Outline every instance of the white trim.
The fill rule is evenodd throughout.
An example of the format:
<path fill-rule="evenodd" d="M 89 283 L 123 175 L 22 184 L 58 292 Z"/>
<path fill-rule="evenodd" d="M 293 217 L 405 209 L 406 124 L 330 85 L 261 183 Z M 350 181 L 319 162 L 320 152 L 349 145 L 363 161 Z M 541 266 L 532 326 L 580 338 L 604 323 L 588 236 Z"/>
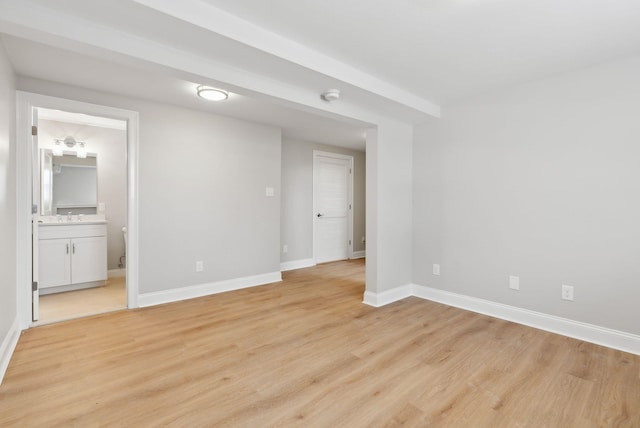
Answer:
<path fill-rule="evenodd" d="M 284 262 L 280 263 L 280 268 L 281 272 L 304 268 L 311 267 L 315 266 L 316 264 L 313 258 L 307 259 L 302 259 Z"/>
<path fill-rule="evenodd" d="M 385 305 L 407 297 L 413 296 L 505 320 L 547 331 L 569 337 L 635 354 L 640 356 L 640 336 L 634 334 L 577 321 L 529 310 L 486 300 L 414 284 L 394 288 L 379 294 L 367 291 L 364 295 L 364 303 L 377 307 Z"/>
<path fill-rule="evenodd" d="M 406 298 L 412 296 L 413 290 L 412 284 L 406 284 L 380 293 L 376 293 L 369 291 L 365 291 L 363 301 L 365 304 L 376 307 L 380 307 Z"/>
<path fill-rule="evenodd" d="M 640 355 L 640 336 L 625 332 L 525 309 L 477 298 L 418 285 L 413 285 L 414 296 L 502 319 L 588 342 Z"/>
<path fill-rule="evenodd" d="M 32 246 L 31 213 L 32 179 L 31 134 L 30 130 L 31 126 L 33 106 L 26 94 L 17 90 L 16 95 L 16 200 L 16 280 L 17 312 L 20 328 L 27 328 L 32 320 L 32 308 L 31 304 L 32 296 L 31 286 L 32 276 Z"/>
<path fill-rule="evenodd" d="M 19 326 L 19 321 L 17 316 L 9 329 L 0 346 L 0 385 L 2 382 L 5 374 L 9 364 L 14 351 L 17 345 L 20 336 L 21 330 Z"/>
<path fill-rule="evenodd" d="M 120 269 L 114 269 L 108 270 L 107 275 L 108 273 L 108 278 L 113 278 L 126 277 L 126 269 L 122 268 L 118 268 Z"/>
<path fill-rule="evenodd" d="M 126 278 L 127 308 L 138 308 L 139 284 L 139 205 L 138 201 L 139 197 L 139 113 L 125 110 L 116 110 L 127 116 L 127 209 L 126 268 Z"/>
<path fill-rule="evenodd" d="M 95 281 L 77 284 L 70 284 L 58 286 L 44 288 L 40 288 L 38 291 L 40 297 L 46 295 L 48 295 L 62 292 L 75 291 L 83 290 L 93 288 L 103 287 L 106 285 L 106 281 L 102 280 L 103 281 Z"/>
<path fill-rule="evenodd" d="M 98 127 L 126 131 L 126 121 L 96 116 L 92 116 L 83 114 L 73 113 L 58 110 L 39 108 L 38 111 L 38 116 L 39 120 L 47 120 L 56 121 L 94 127 Z"/>
<path fill-rule="evenodd" d="M 231 291 L 282 281 L 281 272 L 272 272 L 263 274 L 220 281 L 177 288 L 155 292 L 140 294 L 138 300 L 139 306 L 144 307 L 173 302 L 195 298 L 220 293 Z"/>
<path fill-rule="evenodd" d="M 31 324 L 32 309 L 31 304 L 31 279 L 32 275 L 31 232 L 32 158 L 31 153 L 31 113 L 34 108 L 42 107 L 111 118 L 127 121 L 127 226 L 128 230 L 127 243 L 127 308 L 137 308 L 138 288 L 138 128 L 138 113 L 133 111 L 21 91 L 16 91 L 17 128 L 16 133 L 16 186 L 17 204 L 16 223 L 17 233 L 16 254 L 17 276 L 16 286 L 18 318 L 20 327 L 26 330 Z"/>
<path fill-rule="evenodd" d="M 364 258 L 366 257 L 366 252 L 365 250 L 361 250 L 359 251 L 354 251 L 352 255 L 351 259 L 355 259 Z"/>
<path fill-rule="evenodd" d="M 346 155 L 342 154 L 317 150 L 313 150 L 312 179 L 313 177 L 312 198 L 313 209 L 312 213 L 313 229 L 313 242 L 312 247 L 314 264 L 317 264 L 316 251 L 317 234 L 316 227 L 316 191 L 317 187 L 316 170 L 316 159 L 319 157 L 325 157 L 350 161 L 349 162 L 350 171 L 348 183 L 348 201 L 350 208 L 348 211 L 347 237 L 350 244 L 347 245 L 347 259 L 353 258 L 353 232 L 354 226 L 353 211 L 354 200 L 353 196 L 354 182 L 354 157 L 350 155 Z"/>

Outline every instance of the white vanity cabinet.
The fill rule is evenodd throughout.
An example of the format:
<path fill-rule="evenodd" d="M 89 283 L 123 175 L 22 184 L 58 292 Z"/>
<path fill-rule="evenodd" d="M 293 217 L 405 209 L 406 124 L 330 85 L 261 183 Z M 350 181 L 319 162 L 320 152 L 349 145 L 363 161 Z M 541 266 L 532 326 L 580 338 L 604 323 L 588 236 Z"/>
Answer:
<path fill-rule="evenodd" d="M 41 224 L 39 228 L 39 286 L 41 294 L 102 285 L 107 278 L 107 249 L 106 224 L 80 224 L 76 223 L 71 225 L 47 224 Z"/>

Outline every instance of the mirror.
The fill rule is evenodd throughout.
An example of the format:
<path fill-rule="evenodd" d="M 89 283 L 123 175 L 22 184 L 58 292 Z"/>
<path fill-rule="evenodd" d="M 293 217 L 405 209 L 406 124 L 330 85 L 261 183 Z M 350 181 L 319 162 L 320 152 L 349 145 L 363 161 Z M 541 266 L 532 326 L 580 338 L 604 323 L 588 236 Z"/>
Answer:
<path fill-rule="evenodd" d="M 95 155 L 88 154 L 86 158 L 78 158 L 75 154 L 65 154 L 61 156 L 53 156 L 51 149 L 42 149 L 40 163 L 41 187 L 40 191 L 41 197 L 41 215 L 65 215 L 70 212 L 75 215 L 80 214 L 97 214 L 97 159 Z"/>

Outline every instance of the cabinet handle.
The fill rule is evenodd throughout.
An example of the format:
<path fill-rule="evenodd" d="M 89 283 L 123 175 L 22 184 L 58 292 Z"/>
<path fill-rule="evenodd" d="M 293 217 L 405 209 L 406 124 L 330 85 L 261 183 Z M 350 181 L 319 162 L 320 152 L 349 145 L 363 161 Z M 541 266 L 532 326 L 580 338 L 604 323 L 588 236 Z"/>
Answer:
<path fill-rule="evenodd" d="M 69 245 L 67 242 L 66 247 L 66 254 L 69 254 Z"/>
<path fill-rule="evenodd" d="M 75 254 L 75 243 L 73 243 L 72 246 L 72 253 Z"/>

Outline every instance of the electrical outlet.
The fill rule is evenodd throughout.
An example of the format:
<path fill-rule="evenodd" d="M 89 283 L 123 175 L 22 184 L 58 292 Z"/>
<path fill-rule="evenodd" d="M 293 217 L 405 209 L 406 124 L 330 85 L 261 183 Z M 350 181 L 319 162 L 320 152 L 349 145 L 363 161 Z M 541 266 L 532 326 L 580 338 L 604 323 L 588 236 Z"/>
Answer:
<path fill-rule="evenodd" d="M 515 290 L 519 290 L 520 288 L 519 281 L 519 277 L 517 276 L 509 276 L 509 288 Z"/>
<path fill-rule="evenodd" d="M 440 265 L 438 264 L 433 264 L 433 275 L 440 275 Z"/>
<path fill-rule="evenodd" d="M 195 267 L 196 272 L 202 272 L 204 270 L 203 261 L 196 261 L 196 269 Z"/>
<path fill-rule="evenodd" d="M 287 244 L 283 245 L 283 247 L 282 252 L 284 253 L 288 253 L 288 245 Z"/>
<path fill-rule="evenodd" d="M 562 287 L 562 294 L 561 296 L 563 300 L 573 301 L 574 299 L 574 287 L 569 285 L 563 284 Z"/>

